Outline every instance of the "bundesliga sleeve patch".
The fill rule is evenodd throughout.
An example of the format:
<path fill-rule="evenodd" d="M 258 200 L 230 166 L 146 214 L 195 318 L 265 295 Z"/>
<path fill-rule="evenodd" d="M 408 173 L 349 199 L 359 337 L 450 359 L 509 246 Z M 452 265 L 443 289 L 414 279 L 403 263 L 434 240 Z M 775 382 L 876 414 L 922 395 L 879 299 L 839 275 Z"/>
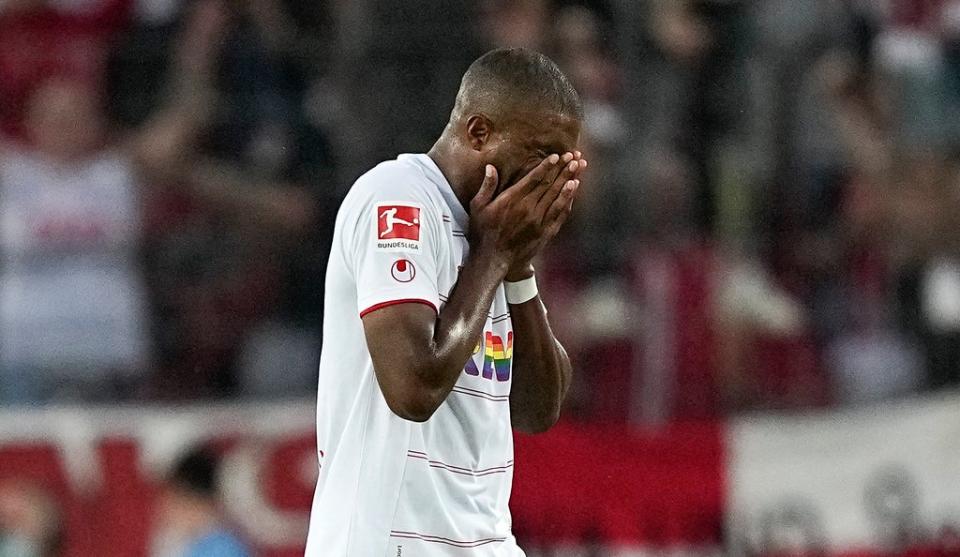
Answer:
<path fill-rule="evenodd" d="M 421 208 L 410 204 L 377 204 L 376 209 L 376 246 L 378 250 L 387 251 L 420 251 L 420 241 Z"/>

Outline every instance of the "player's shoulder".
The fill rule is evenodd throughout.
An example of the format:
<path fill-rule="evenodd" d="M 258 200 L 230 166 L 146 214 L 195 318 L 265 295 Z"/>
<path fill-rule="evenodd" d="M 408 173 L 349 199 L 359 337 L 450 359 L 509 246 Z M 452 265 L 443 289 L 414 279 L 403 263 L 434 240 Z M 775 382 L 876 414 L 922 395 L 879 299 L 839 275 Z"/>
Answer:
<path fill-rule="evenodd" d="M 357 179 L 344 199 L 337 216 L 336 228 L 353 247 L 362 247 L 366 235 L 375 229 L 367 224 L 374 223 L 383 227 L 382 234 L 389 234 L 397 225 L 412 234 L 415 229 L 418 242 L 421 226 L 435 234 L 439 234 L 443 215 L 442 197 L 437 186 L 426 173 L 424 167 L 429 162 L 424 160 L 425 155 L 402 155 L 396 159 L 381 163 Z M 389 237 L 413 239 L 408 236 L 398 235 Z"/>
<path fill-rule="evenodd" d="M 401 155 L 396 159 L 382 162 L 358 178 L 349 191 L 344 202 L 344 206 L 363 205 L 379 201 L 407 201 L 431 205 L 436 196 L 436 188 L 426 175 L 419 157 L 426 155 Z"/>

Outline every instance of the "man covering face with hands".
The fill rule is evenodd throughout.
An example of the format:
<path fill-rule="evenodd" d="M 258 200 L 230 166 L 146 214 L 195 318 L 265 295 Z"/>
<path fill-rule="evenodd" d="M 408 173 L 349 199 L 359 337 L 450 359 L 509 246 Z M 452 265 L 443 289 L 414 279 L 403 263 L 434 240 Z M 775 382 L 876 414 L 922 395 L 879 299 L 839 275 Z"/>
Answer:
<path fill-rule="evenodd" d="M 464 75 L 450 121 L 428 154 L 406 154 L 371 169 L 353 185 L 338 214 L 326 279 L 324 341 L 319 374 L 318 423 L 319 480 L 313 506 L 307 552 L 309 557 L 427 557 L 452 555 L 523 556 L 512 535 L 509 505 L 513 466 L 512 428 L 542 433 L 556 422 L 571 378 L 570 360 L 553 334 L 537 290 L 533 260 L 569 216 L 587 162 L 577 149 L 583 113 L 580 97 L 556 65 L 542 54 L 520 48 L 490 51 L 473 63 Z"/>

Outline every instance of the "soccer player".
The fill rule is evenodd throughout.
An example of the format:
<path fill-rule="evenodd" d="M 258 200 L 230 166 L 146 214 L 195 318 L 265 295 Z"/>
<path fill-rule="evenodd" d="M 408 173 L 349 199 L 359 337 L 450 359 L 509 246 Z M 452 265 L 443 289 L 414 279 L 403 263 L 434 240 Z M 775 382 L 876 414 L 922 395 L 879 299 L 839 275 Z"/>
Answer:
<path fill-rule="evenodd" d="M 555 423 L 572 375 L 569 359 L 554 335 L 537 292 L 531 260 L 567 219 L 586 164 L 577 148 L 583 110 L 577 92 L 556 65 L 542 54 L 522 49 L 501 49 L 484 54 L 465 72 L 448 125 L 428 154 L 406 154 L 375 167 L 355 182 L 337 216 L 325 287 L 324 345 L 319 368 L 318 429 L 319 479 L 312 512 L 306 555 L 310 557 L 358 557 L 523 556 L 512 535 L 509 507 L 513 465 L 512 426 L 527 432 L 543 432 Z"/>

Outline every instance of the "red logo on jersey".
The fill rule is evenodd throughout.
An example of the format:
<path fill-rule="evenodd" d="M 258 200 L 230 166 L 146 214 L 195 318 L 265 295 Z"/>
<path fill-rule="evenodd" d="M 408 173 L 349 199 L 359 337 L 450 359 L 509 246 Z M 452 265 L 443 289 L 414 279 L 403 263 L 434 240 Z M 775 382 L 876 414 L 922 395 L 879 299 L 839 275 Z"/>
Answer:
<path fill-rule="evenodd" d="M 380 205 L 377 210 L 378 220 L 378 239 L 403 239 L 419 241 L 420 229 L 420 209 L 416 207 L 400 205 Z"/>
<path fill-rule="evenodd" d="M 399 282 L 406 283 L 412 281 L 416 273 L 413 263 L 406 259 L 401 259 L 394 262 L 391 268 L 392 277 Z"/>

